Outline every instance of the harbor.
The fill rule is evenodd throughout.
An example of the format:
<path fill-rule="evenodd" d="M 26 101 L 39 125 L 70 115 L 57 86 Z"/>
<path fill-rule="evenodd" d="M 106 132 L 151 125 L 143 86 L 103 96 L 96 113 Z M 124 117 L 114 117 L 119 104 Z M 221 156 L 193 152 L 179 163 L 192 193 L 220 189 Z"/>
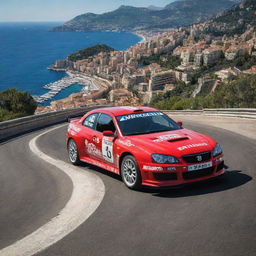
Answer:
<path fill-rule="evenodd" d="M 33 95 L 34 100 L 41 104 L 52 99 L 59 93 L 63 90 L 75 84 L 78 84 L 83 86 L 82 90 L 80 91 L 82 92 L 86 95 L 90 92 L 92 91 L 99 90 L 101 86 L 101 84 L 95 78 L 83 73 L 67 71 L 67 76 L 57 81 L 48 84 L 43 86 L 43 88 L 49 90 L 47 93 L 40 95 Z"/>

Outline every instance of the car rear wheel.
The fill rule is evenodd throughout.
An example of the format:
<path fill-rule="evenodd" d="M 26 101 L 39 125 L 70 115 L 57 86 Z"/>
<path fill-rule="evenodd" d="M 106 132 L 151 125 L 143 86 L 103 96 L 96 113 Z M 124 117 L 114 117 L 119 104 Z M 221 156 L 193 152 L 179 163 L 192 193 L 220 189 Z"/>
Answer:
<path fill-rule="evenodd" d="M 74 140 L 72 139 L 71 138 L 68 142 L 68 154 L 70 162 L 74 165 L 78 165 L 80 162 L 78 150 L 78 148 Z"/>
<path fill-rule="evenodd" d="M 137 163 L 134 157 L 130 155 L 128 155 L 124 157 L 121 164 L 121 173 L 122 179 L 126 186 L 131 189 L 137 189 L 141 187 L 141 176 L 139 168 Z"/>

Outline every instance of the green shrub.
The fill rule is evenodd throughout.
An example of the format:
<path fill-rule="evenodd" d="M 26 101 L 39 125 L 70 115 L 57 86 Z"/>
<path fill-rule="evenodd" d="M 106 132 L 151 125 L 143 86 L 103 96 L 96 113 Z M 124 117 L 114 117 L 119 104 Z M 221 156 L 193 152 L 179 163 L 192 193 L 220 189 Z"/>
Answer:
<path fill-rule="evenodd" d="M 30 95 L 26 92 L 22 92 L 18 91 L 15 89 L 8 89 L 8 90 L 1 92 L 0 93 L 0 121 L 4 121 L 16 118 L 34 114 L 35 111 L 37 107 L 37 104 L 31 95 Z"/>
<path fill-rule="evenodd" d="M 144 66 L 149 65 L 153 63 L 156 63 L 160 65 L 161 67 L 170 69 L 174 69 L 180 65 L 181 63 L 181 59 L 178 57 L 171 54 L 166 54 L 162 55 L 155 55 L 147 57 L 143 56 L 142 56 L 138 62 L 139 62 L 139 65 L 143 65 Z"/>

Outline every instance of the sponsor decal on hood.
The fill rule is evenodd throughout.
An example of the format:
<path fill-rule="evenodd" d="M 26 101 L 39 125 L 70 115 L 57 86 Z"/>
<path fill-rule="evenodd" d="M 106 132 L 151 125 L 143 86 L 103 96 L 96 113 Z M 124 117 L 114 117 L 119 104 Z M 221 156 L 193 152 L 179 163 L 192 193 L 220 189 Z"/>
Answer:
<path fill-rule="evenodd" d="M 204 146 L 208 146 L 208 144 L 206 143 L 200 143 L 196 144 L 192 144 L 179 147 L 178 148 L 179 151 L 182 151 L 186 149 L 198 147 Z"/>
<path fill-rule="evenodd" d="M 152 141 L 156 142 L 160 142 L 173 139 L 179 139 L 185 137 L 178 134 L 166 134 L 168 135 L 164 135 L 160 136 Z"/>

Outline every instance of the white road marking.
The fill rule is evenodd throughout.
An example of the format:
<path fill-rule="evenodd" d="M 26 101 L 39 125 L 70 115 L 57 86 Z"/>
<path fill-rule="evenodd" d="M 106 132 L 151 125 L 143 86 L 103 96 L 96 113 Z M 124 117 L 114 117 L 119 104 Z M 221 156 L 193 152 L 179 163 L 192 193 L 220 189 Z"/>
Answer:
<path fill-rule="evenodd" d="M 40 158 L 58 168 L 69 176 L 73 183 L 73 189 L 71 197 L 65 206 L 59 213 L 59 214 L 44 225 L 32 233 L 11 245 L 0 250 L 0 256 L 30 256 L 38 253 L 62 239 L 88 219 L 100 204 L 103 199 L 105 192 L 105 187 L 101 179 L 96 175 L 69 164 L 57 159 L 55 159 L 44 153 L 38 148 L 36 142 L 39 137 L 49 132 L 59 128 L 64 125 L 61 125 L 42 133 L 31 140 L 29 144 L 30 150 Z"/>

